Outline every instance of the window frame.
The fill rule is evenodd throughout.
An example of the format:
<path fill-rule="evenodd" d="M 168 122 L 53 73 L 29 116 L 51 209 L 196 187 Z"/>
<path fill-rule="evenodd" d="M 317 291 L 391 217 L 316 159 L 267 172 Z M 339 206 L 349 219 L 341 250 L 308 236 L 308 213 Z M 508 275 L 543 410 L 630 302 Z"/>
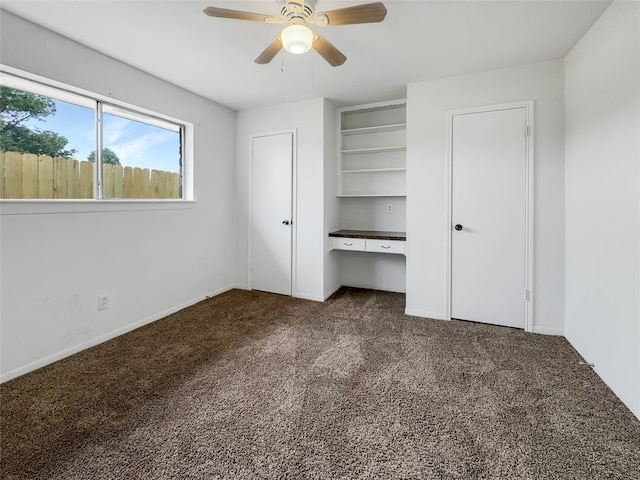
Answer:
<path fill-rule="evenodd" d="M 94 199 L 0 199 L 0 215 L 34 213 L 67 213 L 99 211 L 178 209 L 189 208 L 189 204 L 194 202 L 193 175 L 193 124 L 185 121 L 106 96 L 91 92 L 0 64 L 0 85 L 7 86 L 94 110 L 96 115 L 96 165 L 94 183 Z M 108 106 L 107 110 L 113 110 L 118 115 L 125 114 L 129 119 L 172 130 L 180 134 L 180 169 L 181 179 L 180 186 L 182 197 L 161 199 L 145 198 L 104 198 L 102 187 L 102 114 L 103 106 Z"/>

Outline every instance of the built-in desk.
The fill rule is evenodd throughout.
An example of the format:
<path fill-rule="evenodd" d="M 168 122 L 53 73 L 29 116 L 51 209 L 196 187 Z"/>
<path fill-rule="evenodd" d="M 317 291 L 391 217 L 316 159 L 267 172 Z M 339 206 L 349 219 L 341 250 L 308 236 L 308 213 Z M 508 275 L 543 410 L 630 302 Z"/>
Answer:
<path fill-rule="evenodd" d="M 331 244 L 331 250 L 342 250 L 359 251 L 379 253 L 405 254 L 405 250 L 406 232 L 350 230 L 340 230 L 329 233 Z"/>

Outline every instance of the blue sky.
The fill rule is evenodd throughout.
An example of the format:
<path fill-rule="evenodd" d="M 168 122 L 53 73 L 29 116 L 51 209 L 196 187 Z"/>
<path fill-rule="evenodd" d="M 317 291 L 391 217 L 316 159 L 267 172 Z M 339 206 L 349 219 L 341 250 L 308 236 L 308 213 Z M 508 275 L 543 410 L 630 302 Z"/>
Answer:
<path fill-rule="evenodd" d="M 117 154 L 122 165 L 175 172 L 179 172 L 179 155 L 180 135 L 176 132 L 109 114 L 104 113 L 103 136 L 104 147 L 109 148 Z M 66 149 L 76 149 L 75 159 L 86 160 L 91 151 L 95 150 L 95 117 L 94 110 L 54 100 L 56 107 L 56 114 L 39 121 L 30 121 L 29 124 L 42 130 L 49 130 L 57 133 L 67 138 L 68 142 Z"/>

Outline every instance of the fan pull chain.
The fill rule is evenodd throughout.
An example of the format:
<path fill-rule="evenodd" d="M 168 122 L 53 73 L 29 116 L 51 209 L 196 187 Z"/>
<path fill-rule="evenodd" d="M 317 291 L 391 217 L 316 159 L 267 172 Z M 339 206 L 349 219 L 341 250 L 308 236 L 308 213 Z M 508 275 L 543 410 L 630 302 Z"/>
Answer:
<path fill-rule="evenodd" d="M 281 68 L 280 66 L 281 72 L 283 72 L 285 71 L 284 59 L 284 55 L 281 55 Z"/>

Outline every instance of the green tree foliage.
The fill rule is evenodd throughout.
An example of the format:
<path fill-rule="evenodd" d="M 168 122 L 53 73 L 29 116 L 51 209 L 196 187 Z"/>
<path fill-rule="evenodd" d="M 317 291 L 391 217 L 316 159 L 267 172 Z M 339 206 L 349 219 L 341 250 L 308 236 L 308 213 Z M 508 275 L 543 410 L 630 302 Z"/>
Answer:
<path fill-rule="evenodd" d="M 29 153 L 67 158 L 71 157 L 76 153 L 76 149 L 65 149 L 68 142 L 66 138 L 54 132 L 26 126 L 25 122 L 33 119 L 40 120 L 56 113 L 55 103 L 52 99 L 0 85 L 0 151 L 16 151 L 22 153 Z"/>
<path fill-rule="evenodd" d="M 14 127 L 31 118 L 41 118 L 49 116 L 56 112 L 55 103 L 49 98 L 18 90 L 3 86 L 0 86 L 0 111 L 6 128 Z"/>
<path fill-rule="evenodd" d="M 121 163 L 116 153 L 112 150 L 108 148 L 104 148 L 103 151 L 102 161 L 106 164 L 120 165 Z M 92 163 L 96 161 L 95 154 L 95 150 L 88 155 L 87 160 Z"/>
<path fill-rule="evenodd" d="M 0 150 L 5 151 L 14 151 L 22 153 L 31 153 L 39 155 L 48 155 L 54 157 L 71 158 L 76 152 L 75 148 L 68 150 L 64 148 L 68 142 L 66 138 L 59 135 L 54 132 L 48 131 L 32 130 L 22 126 L 17 126 L 10 129 L 3 130 L 0 134 Z"/>

